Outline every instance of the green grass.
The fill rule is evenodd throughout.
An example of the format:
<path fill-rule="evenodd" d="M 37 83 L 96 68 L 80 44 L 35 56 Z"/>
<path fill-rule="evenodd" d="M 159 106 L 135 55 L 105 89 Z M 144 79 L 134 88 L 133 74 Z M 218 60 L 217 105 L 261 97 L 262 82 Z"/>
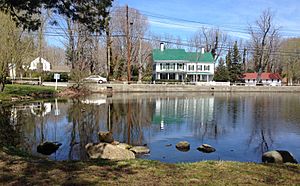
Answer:
<path fill-rule="evenodd" d="M 156 161 L 144 160 L 139 159 L 135 160 L 114 162 L 102 160 L 84 161 L 53 161 L 27 156 L 23 156 L 14 151 L 4 150 L 0 150 L 0 170 L 4 171 L 0 178 L 0 185 L 95 185 L 300 185 L 300 166 L 291 164 L 263 164 L 219 161 L 208 161 L 193 163 L 167 164 Z"/>
<path fill-rule="evenodd" d="M 6 85 L 4 90 L 5 91 L 0 93 L 0 100 L 5 101 L 11 100 L 12 97 L 31 96 L 29 95 L 36 94 L 52 94 L 56 93 L 54 87 L 48 87 L 33 85 L 18 85 L 14 84 L 16 85 Z"/>

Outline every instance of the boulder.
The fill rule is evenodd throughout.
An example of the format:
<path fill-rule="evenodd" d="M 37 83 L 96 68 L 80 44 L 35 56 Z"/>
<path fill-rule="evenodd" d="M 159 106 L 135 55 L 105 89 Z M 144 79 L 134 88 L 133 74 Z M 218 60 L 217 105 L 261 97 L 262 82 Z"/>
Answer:
<path fill-rule="evenodd" d="M 85 147 L 88 154 L 91 159 L 95 159 L 100 158 L 100 159 L 117 160 L 124 160 L 135 159 L 135 154 L 132 152 L 128 150 L 121 148 L 116 145 L 114 145 L 107 143 L 100 143 L 96 144 L 90 143 L 85 146 Z"/>
<path fill-rule="evenodd" d="M 265 152 L 262 156 L 262 162 L 267 163 L 288 163 L 286 162 L 293 163 L 298 163 L 297 161 L 290 152 L 281 150 L 273 150 L 275 151 L 271 151 Z"/>
<path fill-rule="evenodd" d="M 128 144 L 124 143 L 120 143 L 116 146 L 120 148 L 130 150 L 128 149 L 132 148 L 132 146 Z"/>
<path fill-rule="evenodd" d="M 176 148 L 181 151 L 184 151 L 185 152 L 190 150 L 190 144 L 186 141 L 181 141 L 176 144 Z"/>
<path fill-rule="evenodd" d="M 114 141 L 110 144 L 115 145 L 119 145 L 121 143 L 118 141 Z"/>
<path fill-rule="evenodd" d="M 38 145 L 37 148 L 37 152 L 45 155 L 50 155 L 58 150 L 58 148 L 63 144 L 56 142 L 51 142 L 45 141 L 47 142 L 44 142 Z"/>
<path fill-rule="evenodd" d="M 144 146 L 137 146 L 130 148 L 131 149 L 128 149 L 136 154 L 149 154 L 150 153 L 150 149 L 148 147 Z"/>
<path fill-rule="evenodd" d="M 211 153 L 216 151 L 217 150 L 210 145 L 206 144 L 203 144 L 196 149 L 198 150 L 205 153 Z"/>
<path fill-rule="evenodd" d="M 114 141 L 114 140 L 112 132 L 108 132 L 110 131 L 106 132 L 101 131 L 98 133 L 100 142 L 109 143 L 115 142 Z"/>

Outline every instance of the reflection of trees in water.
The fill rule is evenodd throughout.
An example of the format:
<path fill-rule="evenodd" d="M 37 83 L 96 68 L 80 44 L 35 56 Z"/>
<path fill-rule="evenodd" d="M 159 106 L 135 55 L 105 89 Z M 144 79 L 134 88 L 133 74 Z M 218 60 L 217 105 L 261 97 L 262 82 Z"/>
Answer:
<path fill-rule="evenodd" d="M 273 136 L 276 130 L 276 124 L 275 122 L 279 120 L 278 115 L 279 115 L 278 111 L 274 110 L 275 109 L 281 105 L 275 104 L 279 102 L 275 99 L 269 96 L 256 96 L 252 99 L 249 99 L 249 103 L 252 107 L 252 111 L 254 120 L 251 124 L 251 132 L 249 138 L 248 144 L 249 146 L 252 142 L 253 143 L 257 144 L 254 149 L 262 154 L 270 149 L 273 143 Z"/>
<path fill-rule="evenodd" d="M 151 123 L 154 110 L 154 103 L 147 99 L 145 99 L 138 97 L 135 99 L 127 99 L 122 102 L 118 101 L 113 101 L 110 105 L 111 110 L 110 114 L 111 118 L 110 120 L 112 123 L 112 130 L 114 135 L 119 137 L 120 142 L 125 142 L 130 144 L 141 145 L 144 139 L 143 130 L 148 127 L 150 128 Z"/>
<path fill-rule="evenodd" d="M 291 94 L 283 96 L 282 97 L 280 104 L 280 113 L 282 117 L 287 123 L 288 124 L 293 124 L 293 127 L 298 128 L 296 129 L 300 130 L 300 102 L 299 95 L 298 93 L 296 94 Z"/>
<path fill-rule="evenodd" d="M 105 114 L 103 114 L 105 110 L 103 107 L 95 105 L 82 104 L 80 101 L 76 100 L 72 100 L 72 104 L 68 110 L 68 120 L 71 125 L 72 125 L 70 129 L 70 145 L 69 154 L 68 152 L 69 159 L 73 159 L 73 153 L 75 153 L 79 155 L 80 159 L 84 159 L 87 158 L 85 150 L 85 145 L 90 142 L 97 141 L 97 132 L 100 130 L 99 127 L 100 120 L 104 118 Z M 75 149 L 79 151 L 80 152 L 74 152 L 75 146 L 75 145 L 79 145 L 80 146 Z"/>
<path fill-rule="evenodd" d="M 0 146 L 16 146 L 20 144 L 21 140 L 20 125 L 13 123 L 9 122 L 11 121 L 11 108 L 0 106 Z"/>

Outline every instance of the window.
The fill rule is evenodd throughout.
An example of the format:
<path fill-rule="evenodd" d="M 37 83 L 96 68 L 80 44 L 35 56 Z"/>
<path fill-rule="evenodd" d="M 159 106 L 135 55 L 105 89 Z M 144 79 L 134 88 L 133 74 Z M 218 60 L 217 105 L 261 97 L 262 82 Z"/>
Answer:
<path fill-rule="evenodd" d="M 169 75 L 169 79 L 173 79 L 174 81 L 175 77 L 175 73 L 170 73 Z"/>
<path fill-rule="evenodd" d="M 209 71 L 210 69 L 210 65 L 204 65 L 204 69 L 205 71 Z"/>
<path fill-rule="evenodd" d="M 203 71 L 202 70 L 202 65 L 197 65 L 197 70 Z"/>
<path fill-rule="evenodd" d="M 190 71 L 194 70 L 194 65 L 189 65 L 188 68 L 189 72 Z"/>
<path fill-rule="evenodd" d="M 170 65 L 170 69 L 173 70 L 175 70 L 175 64 L 174 63 Z"/>
<path fill-rule="evenodd" d="M 160 70 L 164 69 L 163 68 L 163 66 L 160 62 Z"/>
<path fill-rule="evenodd" d="M 163 70 L 166 70 L 167 66 L 166 68 L 166 64 L 163 64 L 162 67 Z"/>
<path fill-rule="evenodd" d="M 163 73 L 162 75 L 161 73 L 161 78 L 159 79 L 167 79 L 167 74 Z"/>
<path fill-rule="evenodd" d="M 183 64 L 177 64 L 177 68 L 178 70 L 182 70 L 183 68 Z"/>

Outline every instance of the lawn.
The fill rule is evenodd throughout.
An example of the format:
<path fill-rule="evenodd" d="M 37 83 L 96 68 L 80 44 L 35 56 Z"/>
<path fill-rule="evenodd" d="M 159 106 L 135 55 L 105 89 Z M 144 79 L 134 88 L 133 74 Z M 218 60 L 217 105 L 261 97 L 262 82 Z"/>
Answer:
<path fill-rule="evenodd" d="M 208 161 L 193 163 L 167 164 L 155 161 L 143 160 L 139 159 L 135 160 L 114 162 L 101 160 L 91 161 L 52 161 L 40 158 L 17 155 L 5 150 L 0 150 L 0 168 L 3 172 L 0 178 L 0 185 L 94 185 L 300 185 L 300 166 L 291 164 L 264 164 L 217 161 Z"/>
<path fill-rule="evenodd" d="M 37 95 L 37 97 L 40 95 L 46 94 L 49 95 L 54 95 L 56 92 L 54 88 L 55 87 L 47 87 L 35 85 L 15 85 L 17 84 L 11 85 L 9 84 L 5 86 L 4 92 L 1 92 L 0 95 L 0 100 L 5 101 L 11 100 L 14 97 L 20 98 L 21 97 L 27 96 L 36 97 L 32 95 Z"/>

